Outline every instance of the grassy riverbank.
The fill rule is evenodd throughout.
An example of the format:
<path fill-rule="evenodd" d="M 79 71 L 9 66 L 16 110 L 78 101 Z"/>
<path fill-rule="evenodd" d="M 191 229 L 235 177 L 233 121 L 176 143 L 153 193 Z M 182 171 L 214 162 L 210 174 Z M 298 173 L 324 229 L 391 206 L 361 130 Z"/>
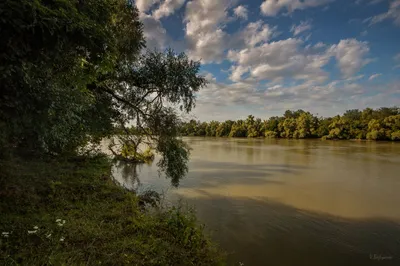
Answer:
<path fill-rule="evenodd" d="M 0 161 L 0 234 L 0 265 L 22 265 L 95 265 L 99 264 L 112 265 L 223 265 L 223 256 L 204 235 L 192 212 L 174 208 L 145 212 L 139 208 L 137 196 L 115 185 L 110 179 L 110 163 L 105 157 L 85 158 L 36 160 L 27 162 L 19 159 Z"/>

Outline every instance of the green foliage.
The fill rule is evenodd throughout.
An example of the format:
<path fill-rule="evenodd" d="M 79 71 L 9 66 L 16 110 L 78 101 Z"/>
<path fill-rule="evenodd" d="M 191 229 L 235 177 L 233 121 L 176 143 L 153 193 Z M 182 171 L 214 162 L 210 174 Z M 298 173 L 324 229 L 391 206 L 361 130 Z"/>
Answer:
<path fill-rule="evenodd" d="M 400 139 L 400 130 L 396 131 L 392 133 L 391 134 L 391 140 L 395 141 L 395 140 L 399 141 Z"/>
<path fill-rule="evenodd" d="M 204 234 L 192 211 L 181 207 L 170 208 L 159 205 L 154 208 L 141 208 L 140 202 L 153 193 L 138 196 L 119 187 L 109 178 L 111 165 L 106 157 L 79 157 L 66 160 L 56 159 L 27 161 L 0 161 L 0 209 L 2 210 L 0 218 L 0 232 L 9 233 L 0 235 L 0 265 L 169 265 L 223 265 L 224 261 L 221 253 Z"/>
<path fill-rule="evenodd" d="M 219 137 L 228 137 L 231 131 L 232 126 L 234 122 L 230 120 L 228 120 L 219 124 L 218 128 L 216 130 L 216 136 Z"/>
<path fill-rule="evenodd" d="M 247 137 L 252 138 L 262 136 L 262 129 L 261 131 L 262 124 L 261 119 L 254 119 L 254 116 L 250 115 L 249 115 L 245 122 L 246 126 L 247 133 Z"/>
<path fill-rule="evenodd" d="M 270 131 L 269 130 L 265 132 L 265 137 L 268 138 L 276 138 L 278 134 L 276 133 L 278 132 Z"/>
<path fill-rule="evenodd" d="M 207 122 L 206 131 L 206 136 L 208 136 L 215 137 L 217 134 L 217 130 L 220 124 L 218 121 L 212 121 L 208 123 Z"/>
<path fill-rule="evenodd" d="M 294 138 L 298 139 L 311 138 L 334 139 L 357 139 L 380 140 L 399 140 L 398 133 L 400 129 L 400 109 L 396 107 L 388 108 L 383 107 L 375 110 L 370 108 L 361 111 L 356 109 L 346 111 L 342 116 L 338 115 L 334 117 L 328 118 L 317 117 L 308 112 L 302 110 L 294 111 L 287 110 L 282 117 L 272 117 L 267 120 L 256 119 L 251 114 L 244 122 L 243 120 L 218 122 L 214 121 L 207 123 L 192 120 L 187 123 L 183 123 L 181 129 L 181 134 L 187 136 L 214 136 L 213 130 L 218 124 L 215 136 L 220 137 L 248 137 L 253 138 L 257 137 L 276 138 Z M 196 126 L 206 127 L 206 133 L 202 134 L 195 130 Z M 198 132 L 194 135 L 192 132 Z"/>
<path fill-rule="evenodd" d="M 139 163 L 150 162 L 154 160 L 154 154 L 150 148 L 148 148 L 143 152 L 139 152 L 136 150 L 131 146 L 130 146 L 126 143 L 124 143 L 121 150 L 121 154 L 122 158 L 120 159 L 127 160 L 133 162 Z"/>
<path fill-rule="evenodd" d="M 164 138 L 166 139 L 161 139 L 158 143 L 157 150 L 161 153 L 162 157 L 158 163 L 161 171 L 165 171 L 166 176 L 171 179 L 171 184 L 177 187 L 179 184 L 179 180 L 185 175 L 188 170 L 188 164 L 190 152 L 190 149 L 188 145 L 180 139 Z"/>
<path fill-rule="evenodd" d="M 0 120 L 5 122 L 0 131 L 6 132 L 5 141 L 2 148 L 11 149 L 18 147 L 27 152 L 40 153 L 44 152 L 55 153 L 72 152 L 77 147 L 106 135 L 111 126 L 115 109 L 107 107 L 112 105 L 110 96 L 88 90 L 87 85 L 98 80 L 100 75 L 110 72 L 119 60 L 126 59 L 139 52 L 144 43 L 142 36 L 142 26 L 138 21 L 138 14 L 135 8 L 127 6 L 124 0 L 104 1 L 89 0 L 85 1 L 16 1 L 6 0 L 1 3 L 2 17 L 0 24 L 1 43 L 0 88 L 2 95 L 0 99 Z"/>
<path fill-rule="evenodd" d="M 0 23 L 0 33 L 2 37 L 0 57 L 0 89 L 2 93 L 0 97 L 0 155 L 22 154 L 43 156 L 47 154 L 56 155 L 76 154 L 82 147 L 99 143 L 102 138 L 113 136 L 117 131 L 117 144 L 123 146 L 114 150 L 117 156 L 143 161 L 147 156 L 138 150 L 138 143 L 144 142 L 154 150 L 170 158 L 163 158 L 162 169 L 172 171 L 170 165 L 183 168 L 175 171 L 174 176 L 178 173 L 183 174 L 188 170 L 184 165 L 187 161 L 188 148 L 177 140 L 181 120 L 176 111 L 190 112 L 195 105 L 195 93 L 206 84 L 205 78 L 199 75 L 200 63 L 192 61 L 184 53 L 178 54 L 169 49 L 164 52 L 152 51 L 142 51 L 145 46 L 142 24 L 135 6 L 125 0 L 109 0 L 105 1 L 91 0 L 52 0 L 20 1 L 4 0 L 0 5 L 2 16 Z M 205 135 L 207 124 L 204 123 L 196 128 L 196 135 Z M 177 149 L 177 157 L 173 151 L 166 151 L 166 146 Z M 134 130 L 130 131 L 128 125 L 133 126 Z M 215 134 L 216 127 L 210 134 Z"/>
<path fill-rule="evenodd" d="M 231 130 L 229 134 L 229 137 L 247 137 L 247 129 L 245 121 L 241 120 L 237 120 L 239 121 L 234 122 L 231 128 Z"/>

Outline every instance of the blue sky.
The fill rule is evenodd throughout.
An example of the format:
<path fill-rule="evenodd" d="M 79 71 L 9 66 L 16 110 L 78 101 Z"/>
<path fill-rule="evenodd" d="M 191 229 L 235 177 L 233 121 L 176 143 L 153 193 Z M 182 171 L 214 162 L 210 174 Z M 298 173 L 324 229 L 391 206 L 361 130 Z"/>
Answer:
<path fill-rule="evenodd" d="M 288 109 L 294 110 L 303 109 L 322 116 L 336 115 L 349 109 L 400 105 L 400 0 L 232 0 L 136 0 L 143 26 L 148 48 L 164 49 L 170 47 L 179 52 L 185 52 L 194 60 L 202 60 L 202 73 L 209 81 L 209 85 L 198 93 L 196 110 L 187 118 L 196 118 L 202 120 L 219 120 L 243 118 L 250 114 L 263 118 L 281 114 Z"/>

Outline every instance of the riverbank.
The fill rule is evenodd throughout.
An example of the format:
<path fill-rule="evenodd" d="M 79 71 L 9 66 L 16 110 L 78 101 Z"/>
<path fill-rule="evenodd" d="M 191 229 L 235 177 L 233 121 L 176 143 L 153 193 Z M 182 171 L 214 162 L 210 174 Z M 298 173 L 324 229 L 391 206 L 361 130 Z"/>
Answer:
<path fill-rule="evenodd" d="M 177 207 L 144 211 L 140 208 L 138 196 L 115 185 L 110 178 L 111 162 L 105 157 L 92 158 L 79 157 L 63 159 L 32 160 L 28 162 L 20 159 L 0 161 L 0 208 L 1 212 L 0 223 L 0 265 L 22 265 L 82 265 L 107 264 L 105 265 L 224 265 L 222 254 L 206 237 L 197 222 L 194 213 Z"/>

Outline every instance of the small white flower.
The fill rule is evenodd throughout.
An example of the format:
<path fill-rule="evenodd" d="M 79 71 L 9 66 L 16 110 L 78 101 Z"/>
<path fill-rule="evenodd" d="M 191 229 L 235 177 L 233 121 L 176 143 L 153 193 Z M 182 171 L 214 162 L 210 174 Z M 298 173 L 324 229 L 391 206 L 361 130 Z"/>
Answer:
<path fill-rule="evenodd" d="M 50 238 L 52 234 L 50 233 L 46 235 L 46 238 Z"/>
<path fill-rule="evenodd" d="M 66 221 L 64 220 L 62 220 L 62 224 L 65 224 Z"/>
<path fill-rule="evenodd" d="M 61 222 L 61 219 L 56 219 L 57 224 L 58 223 Z"/>
<path fill-rule="evenodd" d="M 60 242 L 62 242 L 66 239 L 63 237 L 62 237 L 60 238 Z"/>
<path fill-rule="evenodd" d="M 61 223 L 57 223 L 58 226 L 62 227 L 64 225 Z"/>
<path fill-rule="evenodd" d="M 36 230 L 40 229 L 37 227 L 39 226 L 37 226 L 32 227 Z"/>
<path fill-rule="evenodd" d="M 38 231 L 36 230 L 31 230 L 33 231 L 28 230 L 28 234 L 34 234 Z"/>
<path fill-rule="evenodd" d="M 2 232 L 2 236 L 6 238 L 8 238 L 10 233 L 8 232 Z"/>

